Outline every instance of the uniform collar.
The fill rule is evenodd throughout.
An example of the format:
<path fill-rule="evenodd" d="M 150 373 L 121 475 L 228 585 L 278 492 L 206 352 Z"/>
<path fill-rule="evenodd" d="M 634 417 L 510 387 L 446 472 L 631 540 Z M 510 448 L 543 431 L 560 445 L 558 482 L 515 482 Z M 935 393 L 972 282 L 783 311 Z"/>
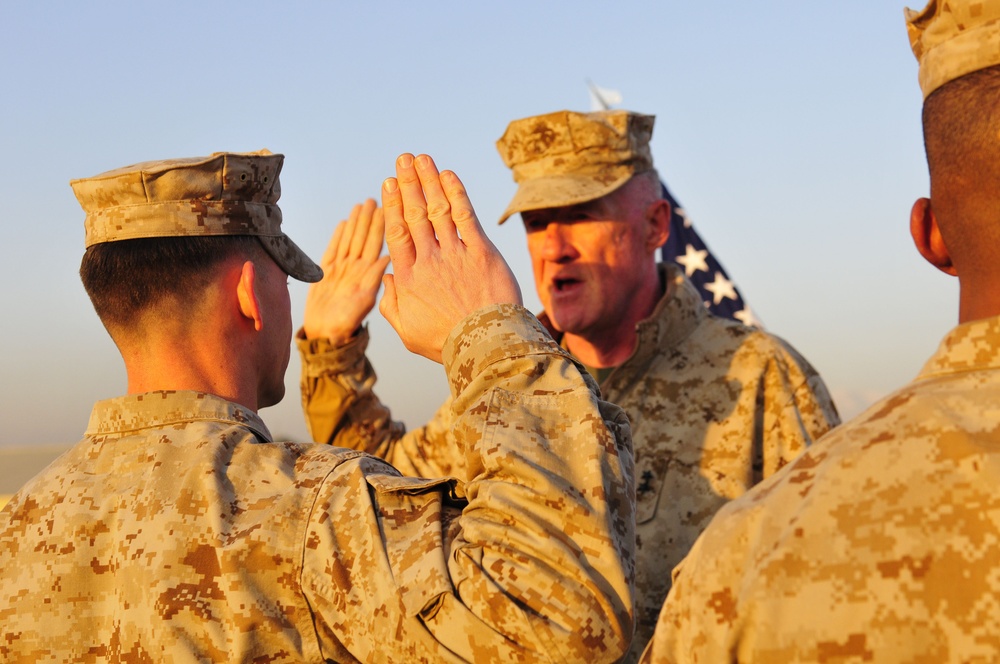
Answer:
<path fill-rule="evenodd" d="M 694 331 L 709 314 L 697 290 L 677 265 L 661 263 L 658 267 L 663 281 L 666 285 L 665 293 L 649 317 L 638 323 L 637 330 L 640 335 L 640 346 L 647 340 L 658 348 L 663 348 L 675 346 L 691 335 Z"/>
<path fill-rule="evenodd" d="M 963 323 L 954 328 L 945 336 L 936 352 L 924 366 L 917 379 L 928 379 L 954 373 L 1000 368 L 1000 316 Z"/>
<path fill-rule="evenodd" d="M 98 402 L 93 409 L 86 435 L 124 434 L 144 429 L 188 423 L 195 421 L 213 421 L 237 425 L 250 429 L 265 441 L 273 440 L 268 428 L 256 413 L 244 407 L 211 394 L 188 391 L 154 391 L 141 394 L 125 396 Z"/>

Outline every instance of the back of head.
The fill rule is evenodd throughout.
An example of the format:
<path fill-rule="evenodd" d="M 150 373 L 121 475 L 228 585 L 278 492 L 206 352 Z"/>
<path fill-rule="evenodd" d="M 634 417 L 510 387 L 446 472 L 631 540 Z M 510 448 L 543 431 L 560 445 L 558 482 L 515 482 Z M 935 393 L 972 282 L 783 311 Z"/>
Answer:
<path fill-rule="evenodd" d="M 194 303 L 220 264 L 234 256 L 253 258 L 265 251 L 287 274 L 304 281 L 317 281 L 323 273 L 281 230 L 279 174 L 284 157 L 265 150 L 253 153 L 218 153 L 205 157 L 145 162 L 70 182 L 86 215 L 85 226 L 87 251 L 81 265 L 81 278 L 99 316 L 112 334 L 134 328 L 153 307 L 166 304 L 181 312 Z"/>
<path fill-rule="evenodd" d="M 250 236 L 215 236 L 202 238 L 183 237 L 143 238 L 96 244 L 88 247 L 81 262 L 80 275 L 85 289 L 100 319 L 114 339 L 120 342 L 123 335 L 139 335 L 151 313 L 163 309 L 162 315 L 181 316 L 195 316 L 204 291 L 214 279 L 220 265 L 235 257 L 247 260 L 264 259 L 263 251 L 256 239 Z"/>
<path fill-rule="evenodd" d="M 931 180 L 931 201 L 943 238 L 960 273 L 997 271 L 1000 254 L 1000 0 L 932 0 L 922 12 L 907 11 L 907 23 L 912 48 L 920 64 L 919 80 L 925 98 L 923 116 L 925 144 Z"/>

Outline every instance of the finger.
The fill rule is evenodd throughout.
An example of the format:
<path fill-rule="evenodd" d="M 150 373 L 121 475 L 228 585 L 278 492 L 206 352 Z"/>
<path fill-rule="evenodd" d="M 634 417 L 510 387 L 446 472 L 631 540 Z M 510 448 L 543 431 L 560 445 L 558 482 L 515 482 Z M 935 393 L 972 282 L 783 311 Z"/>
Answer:
<path fill-rule="evenodd" d="M 352 239 L 356 233 L 356 229 L 358 222 L 358 218 L 361 208 L 361 204 L 355 204 L 352 208 L 347 220 L 343 221 L 344 231 L 337 249 L 336 258 L 339 262 L 345 260 L 349 255 Z"/>
<path fill-rule="evenodd" d="M 322 256 L 320 265 L 323 269 L 325 274 L 329 275 L 331 270 L 335 264 L 337 259 L 337 255 L 343 234 L 345 229 L 346 221 L 340 221 L 337 225 L 331 238 Z"/>
<path fill-rule="evenodd" d="M 384 217 L 382 208 L 376 207 L 372 215 L 372 219 L 363 250 L 362 256 L 365 260 L 372 261 L 376 259 L 381 253 L 382 246 L 384 241 Z"/>
<path fill-rule="evenodd" d="M 385 225 L 385 241 L 395 270 L 402 274 L 409 270 L 415 260 L 415 248 L 406 223 L 403 218 L 403 206 L 401 193 L 396 178 L 387 178 L 383 183 L 381 194 Z"/>
<path fill-rule="evenodd" d="M 360 280 L 360 284 L 362 288 L 369 291 L 376 291 L 389 264 L 389 256 L 383 256 L 369 266 L 365 269 Z M 372 297 L 376 294 L 373 292 Z"/>
<path fill-rule="evenodd" d="M 373 213 L 376 208 L 375 200 L 369 198 L 364 201 L 360 208 L 350 246 L 349 255 L 353 257 L 357 257 L 361 256 L 365 247 L 370 229 Z"/>
<path fill-rule="evenodd" d="M 452 220 L 457 231 L 466 245 L 481 243 L 487 239 L 463 184 L 456 174 L 451 171 L 443 171 L 440 176 L 442 189 L 449 202 Z"/>
<path fill-rule="evenodd" d="M 399 314 L 397 297 L 394 282 L 393 275 L 389 274 L 383 276 L 382 281 L 384 292 L 379 304 L 379 310 L 382 315 L 397 332 L 397 335 L 400 331 L 399 324 Z"/>
<path fill-rule="evenodd" d="M 396 162 L 396 173 L 402 200 L 403 218 L 408 227 L 408 231 L 418 252 L 423 247 L 428 249 L 435 244 L 434 230 L 427 217 L 426 203 L 422 186 L 415 167 L 413 155 L 407 153 L 400 156 Z"/>
<path fill-rule="evenodd" d="M 438 242 L 445 246 L 449 246 L 457 241 L 457 233 L 452 219 L 450 203 L 443 190 L 438 170 L 431 157 L 427 155 L 419 155 L 415 160 L 416 170 L 425 198 L 427 215 L 436 235 Z"/>

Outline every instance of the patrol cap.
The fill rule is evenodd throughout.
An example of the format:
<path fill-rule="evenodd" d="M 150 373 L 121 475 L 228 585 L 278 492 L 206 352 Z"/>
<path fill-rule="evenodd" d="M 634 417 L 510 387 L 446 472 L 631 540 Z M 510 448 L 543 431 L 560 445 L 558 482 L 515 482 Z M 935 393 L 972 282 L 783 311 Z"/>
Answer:
<path fill-rule="evenodd" d="M 911 48 L 919 63 L 919 81 L 924 99 L 941 86 L 962 76 L 1000 63 L 1000 0 L 931 0 L 920 13 L 908 8 L 904 9 Z"/>
<path fill-rule="evenodd" d="M 85 246 L 128 239 L 159 237 L 241 235 L 257 237 L 267 252 L 286 273 L 300 281 L 315 282 L 322 278 L 324 272 L 281 229 L 282 214 L 276 203 L 280 196 L 279 175 L 285 156 L 265 150 L 248 153 L 214 153 L 210 156 L 145 162 L 109 171 L 93 177 L 73 180 L 69 183 L 85 213 Z"/>
<path fill-rule="evenodd" d="M 511 169 L 518 189 L 498 223 L 502 223 L 515 213 L 577 204 L 600 198 L 625 184 L 633 175 L 652 170 L 653 164 L 649 145 L 655 117 L 621 110 L 586 113 L 563 111 L 516 120 L 509 124 L 504 134 L 497 142 L 497 148 L 506 165 Z"/>

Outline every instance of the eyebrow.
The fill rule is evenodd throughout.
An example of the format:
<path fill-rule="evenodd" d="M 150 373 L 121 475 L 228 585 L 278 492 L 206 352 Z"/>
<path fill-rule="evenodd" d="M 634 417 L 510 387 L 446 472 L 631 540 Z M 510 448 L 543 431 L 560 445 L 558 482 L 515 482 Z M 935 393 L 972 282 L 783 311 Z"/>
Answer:
<path fill-rule="evenodd" d="M 594 200 L 556 208 L 546 208 L 539 210 L 535 210 L 525 211 L 521 213 L 522 221 L 527 222 L 528 220 L 525 215 L 533 216 L 537 219 L 543 219 L 549 221 L 557 217 L 571 215 L 575 213 L 598 210 L 604 209 L 598 204 L 598 200 Z"/>

